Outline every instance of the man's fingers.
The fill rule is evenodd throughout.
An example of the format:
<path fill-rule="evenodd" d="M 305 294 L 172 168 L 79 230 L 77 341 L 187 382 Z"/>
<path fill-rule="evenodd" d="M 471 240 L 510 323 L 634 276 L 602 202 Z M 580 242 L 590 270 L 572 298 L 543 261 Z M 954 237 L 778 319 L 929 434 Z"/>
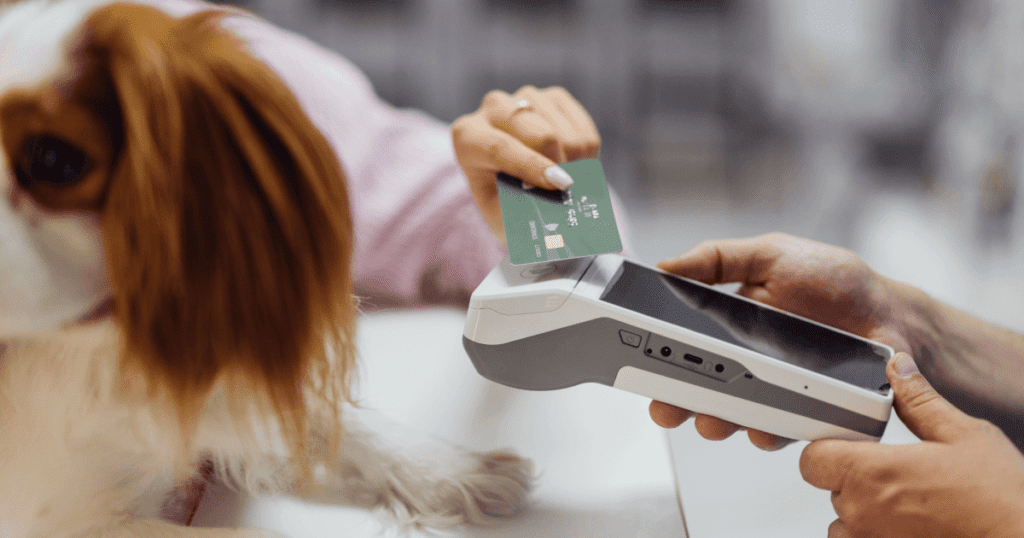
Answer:
<path fill-rule="evenodd" d="M 832 522 L 828 528 L 827 538 L 852 538 L 852 536 L 847 528 L 841 520 L 837 519 Z"/>
<path fill-rule="evenodd" d="M 664 428 L 676 428 L 696 413 L 659 401 L 653 400 L 649 407 L 651 417 L 655 423 Z M 704 437 L 711 440 L 724 440 L 743 428 L 728 421 L 705 415 L 697 415 L 695 426 L 698 432 Z M 757 430 L 748 430 L 748 436 L 753 445 L 764 450 L 773 451 L 780 449 L 790 444 L 792 440 Z"/>
<path fill-rule="evenodd" d="M 683 409 L 653 399 L 649 407 L 649 412 L 654 422 L 664 428 L 674 428 L 679 426 L 693 415 L 693 412 Z"/>
<path fill-rule="evenodd" d="M 811 485 L 820 489 L 832 491 L 842 491 L 843 482 L 848 473 L 855 472 L 866 462 L 874 464 L 882 464 L 892 458 L 888 451 L 891 447 L 874 443 L 826 439 L 812 442 L 804 448 L 799 461 L 800 472 L 804 480 Z"/>
<path fill-rule="evenodd" d="M 846 441 L 823 440 L 810 443 L 804 448 L 799 461 L 799 468 L 804 481 L 817 488 L 832 491 L 840 491 L 847 466 L 851 460 L 852 452 Z"/>
<path fill-rule="evenodd" d="M 753 429 L 748 429 L 748 437 L 751 443 L 762 450 L 771 451 L 779 450 L 792 443 L 793 440 L 782 437 L 769 433 Z"/>
<path fill-rule="evenodd" d="M 772 264 L 781 254 L 781 250 L 773 244 L 771 235 L 744 239 L 738 239 L 703 242 L 679 257 L 663 261 L 656 266 L 662 270 L 709 284 L 740 282 L 751 284 L 760 284 L 765 282 Z"/>
<path fill-rule="evenodd" d="M 917 367 L 909 354 L 901 352 L 896 354 L 887 366 L 887 375 L 894 392 L 894 404 L 898 415 L 911 432 L 923 440 L 929 441 L 952 442 L 962 436 L 964 431 L 973 427 L 975 419 L 965 414 L 943 398 L 919 372 Z"/>
<path fill-rule="evenodd" d="M 743 428 L 736 424 L 714 417 L 708 415 L 698 414 L 695 420 L 695 427 L 698 433 L 703 437 L 710 440 L 722 440 L 726 439 Z"/>

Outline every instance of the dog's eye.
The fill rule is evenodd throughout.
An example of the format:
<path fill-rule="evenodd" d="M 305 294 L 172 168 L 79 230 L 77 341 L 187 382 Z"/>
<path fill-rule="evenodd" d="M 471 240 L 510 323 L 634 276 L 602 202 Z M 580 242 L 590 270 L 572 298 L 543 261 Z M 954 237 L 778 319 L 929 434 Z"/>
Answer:
<path fill-rule="evenodd" d="M 28 139 L 24 147 L 24 158 L 16 173 L 20 185 L 27 186 L 34 182 L 40 182 L 56 186 L 70 185 L 82 179 L 92 167 L 92 163 L 83 151 L 61 139 L 48 135 L 41 135 Z"/>

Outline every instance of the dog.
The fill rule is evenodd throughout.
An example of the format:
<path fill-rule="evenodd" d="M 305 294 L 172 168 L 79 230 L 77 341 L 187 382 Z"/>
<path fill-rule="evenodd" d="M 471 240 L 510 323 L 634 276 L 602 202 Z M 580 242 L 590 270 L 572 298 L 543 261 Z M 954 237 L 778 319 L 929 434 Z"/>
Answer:
<path fill-rule="evenodd" d="M 220 479 L 255 494 L 283 491 L 381 509 L 405 525 L 444 528 L 462 524 L 484 524 L 519 511 L 534 482 L 530 462 L 507 450 L 480 453 L 419 436 L 357 405 L 351 388 L 355 367 L 354 330 L 358 309 L 352 284 L 353 226 L 345 175 L 336 152 L 280 77 L 225 28 L 226 21 L 246 14 L 217 7 L 180 17 L 148 5 L 85 0 L 0 0 L 0 327 L 0 538 L 61 537 L 190 536 L 200 531 L 160 519 L 169 497 L 210 461 Z M 206 537 L 270 536 L 258 529 L 203 529 Z"/>

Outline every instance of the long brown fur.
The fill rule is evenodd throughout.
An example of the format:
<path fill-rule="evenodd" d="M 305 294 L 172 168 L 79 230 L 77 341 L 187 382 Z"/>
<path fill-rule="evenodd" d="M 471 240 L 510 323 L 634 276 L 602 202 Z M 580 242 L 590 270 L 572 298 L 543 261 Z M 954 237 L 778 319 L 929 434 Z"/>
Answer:
<path fill-rule="evenodd" d="M 151 390 L 167 389 L 177 405 L 184 426 L 190 427 L 215 381 L 226 381 L 239 416 L 251 411 L 253 402 L 275 412 L 285 439 L 307 472 L 305 444 L 310 418 L 307 394 L 332 411 L 350 397 L 348 387 L 354 364 L 353 335 L 356 314 L 349 271 L 353 236 L 344 176 L 330 146 L 277 75 L 247 53 L 240 42 L 216 26 L 222 14 L 206 12 L 178 20 L 148 6 L 116 5 L 96 11 L 87 21 L 83 39 L 72 52 L 82 81 L 101 73 L 116 96 L 116 111 L 124 130 L 118 137 L 117 160 L 100 204 L 106 253 L 111 272 L 115 316 L 126 337 L 125 364 L 150 373 Z"/>

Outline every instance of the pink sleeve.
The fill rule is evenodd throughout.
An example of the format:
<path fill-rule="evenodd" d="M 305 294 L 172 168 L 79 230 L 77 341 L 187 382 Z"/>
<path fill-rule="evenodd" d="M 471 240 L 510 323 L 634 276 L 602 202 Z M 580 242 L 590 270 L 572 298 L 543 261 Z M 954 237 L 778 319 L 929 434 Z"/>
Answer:
<path fill-rule="evenodd" d="M 378 98 L 364 75 L 352 63 L 298 35 L 282 30 L 252 16 L 227 19 L 225 25 L 247 42 L 252 52 L 277 72 L 292 89 L 310 117 L 335 148 L 347 178 L 355 227 L 354 282 L 364 310 L 388 306 L 439 303 L 466 304 L 473 289 L 505 254 L 504 246 L 493 237 L 478 211 L 453 152 L 449 126 L 416 111 L 395 109 Z M 191 0 L 146 0 L 174 14 L 183 15 L 209 5 Z"/>

